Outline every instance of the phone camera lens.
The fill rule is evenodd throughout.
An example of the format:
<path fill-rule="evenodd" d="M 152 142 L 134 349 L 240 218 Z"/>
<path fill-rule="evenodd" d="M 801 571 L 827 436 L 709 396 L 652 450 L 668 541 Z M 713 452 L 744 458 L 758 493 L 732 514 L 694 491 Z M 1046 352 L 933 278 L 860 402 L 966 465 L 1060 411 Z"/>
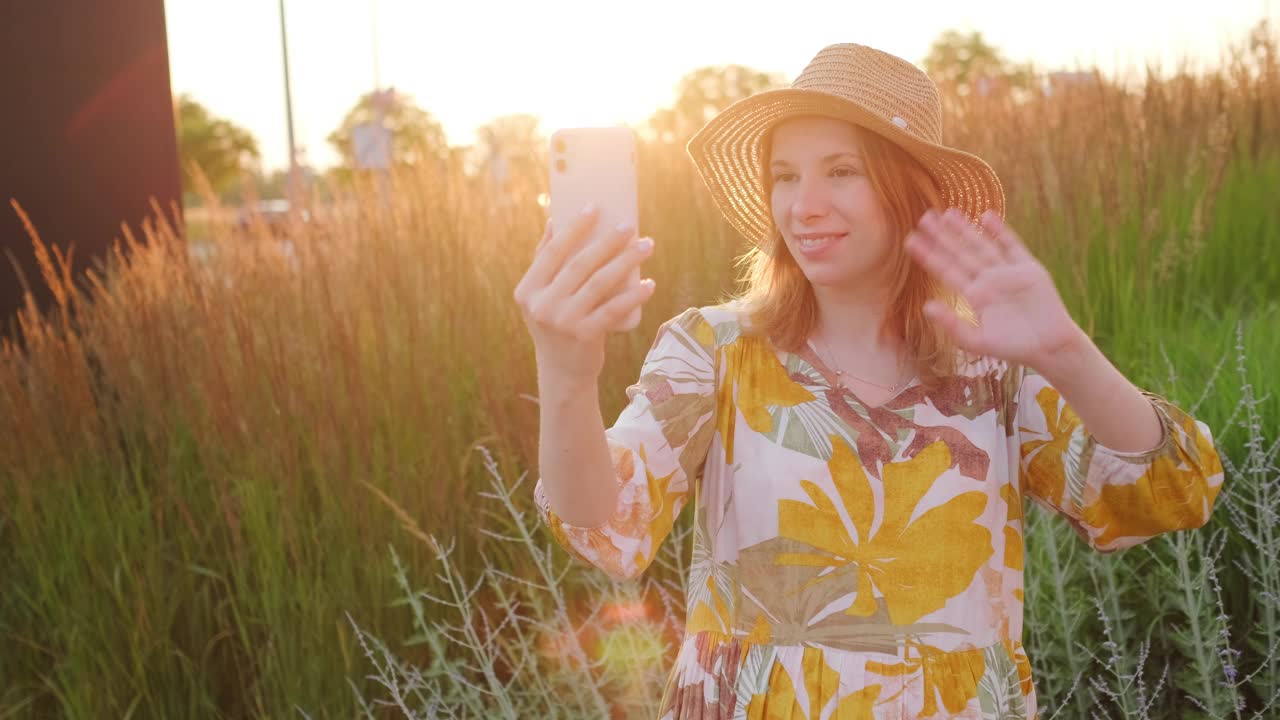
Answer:
<path fill-rule="evenodd" d="M 566 145 L 563 139 L 556 139 L 554 143 L 554 148 L 556 152 L 561 153 L 565 152 L 566 148 Z"/>
<path fill-rule="evenodd" d="M 565 172 L 567 165 L 564 159 L 556 159 L 555 166 L 557 171 L 562 173 Z"/>

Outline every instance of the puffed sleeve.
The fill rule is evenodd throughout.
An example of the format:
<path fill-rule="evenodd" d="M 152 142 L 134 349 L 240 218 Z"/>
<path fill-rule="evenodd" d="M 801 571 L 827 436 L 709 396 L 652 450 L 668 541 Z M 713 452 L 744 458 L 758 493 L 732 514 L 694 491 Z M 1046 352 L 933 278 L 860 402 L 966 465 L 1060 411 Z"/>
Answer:
<path fill-rule="evenodd" d="M 635 579 L 648 567 L 686 502 L 703 468 L 715 427 L 715 333 L 699 309 L 691 308 L 662 324 L 644 361 L 638 381 L 626 389 L 628 403 L 606 435 L 619 492 L 614 514 L 598 527 L 573 526 L 561 520 L 550 506 L 541 478 L 534 487 L 535 505 L 557 542 L 573 556 L 619 579 Z"/>
<path fill-rule="evenodd" d="M 1097 442 L 1082 421 L 1051 384 L 1032 368 L 1022 368 L 1015 419 L 1020 455 L 1022 487 L 1027 495 L 1065 516 L 1082 539 L 1098 551 L 1109 552 L 1137 545 L 1163 532 L 1202 527 L 1208 520 L 1224 479 L 1224 470 L 1208 426 L 1153 392 L 1140 391 L 1154 405 L 1164 431 L 1159 445 L 1144 452 L 1117 452 Z"/>

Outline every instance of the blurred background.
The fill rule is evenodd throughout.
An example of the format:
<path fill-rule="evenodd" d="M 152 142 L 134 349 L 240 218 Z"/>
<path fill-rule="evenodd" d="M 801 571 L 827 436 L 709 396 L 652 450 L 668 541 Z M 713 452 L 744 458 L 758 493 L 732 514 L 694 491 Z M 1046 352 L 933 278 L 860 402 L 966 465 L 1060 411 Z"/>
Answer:
<path fill-rule="evenodd" d="M 659 324 L 690 306 L 715 303 L 736 285 L 734 262 L 748 246 L 718 215 L 683 151 L 687 138 L 720 109 L 757 91 L 787 85 L 825 44 L 863 42 L 918 63 L 941 89 L 944 141 L 987 159 L 1006 185 L 1010 221 L 1052 273 L 1074 316 L 1127 376 L 1208 422 L 1228 470 L 1211 524 L 1108 556 L 1090 552 L 1062 520 L 1027 507 L 1027 645 L 1045 718 L 1260 718 L 1280 716 L 1280 524 L 1280 408 L 1274 358 L 1280 355 L 1280 36 L 1270 2 L 1075 3 L 1068 9 L 1009 2 L 866 7 L 848 3 L 649 3 L 622 11 L 582 1 L 496 7 L 384 0 L 312 3 L 151 1 L 3 12 L 10 54 L 44 59 L 7 72 L 8 132 L 0 159 L 0 241 L 42 301 L 27 303 L 16 274 L 2 276 L 11 295 L 0 365 L 0 717 L 653 717 L 681 627 L 691 513 L 684 513 L 654 567 L 637 583 L 615 584 L 556 549 L 532 509 L 539 423 L 532 349 L 511 296 L 546 222 L 546 139 L 557 127 L 628 123 L 640 136 L 641 230 L 658 241 L 645 272 L 658 282 L 639 329 L 611 337 L 599 395 L 607 422 L 617 416 Z"/>

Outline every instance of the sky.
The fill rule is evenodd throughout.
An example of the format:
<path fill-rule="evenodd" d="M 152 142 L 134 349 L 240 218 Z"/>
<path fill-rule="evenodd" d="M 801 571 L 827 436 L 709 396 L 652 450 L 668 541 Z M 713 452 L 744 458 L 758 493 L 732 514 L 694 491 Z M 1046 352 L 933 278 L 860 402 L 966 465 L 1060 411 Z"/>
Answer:
<path fill-rule="evenodd" d="M 1203 68 L 1217 63 L 1224 47 L 1266 16 L 1276 26 L 1280 2 L 1265 0 L 1075 0 L 1070 4 L 996 0 L 959 3 L 948 0 L 872 3 L 862 1 L 652 0 L 628 4 L 595 0 L 497 2 L 432 0 L 285 0 L 296 143 L 306 163 L 323 169 L 338 160 L 325 139 L 360 96 L 379 84 L 407 94 L 442 123 L 451 145 L 472 144 L 477 127 L 499 116 L 516 112 L 539 115 L 545 135 L 560 127 L 641 122 L 657 109 L 671 104 L 678 79 L 697 67 L 735 63 L 783 75 L 789 83 L 824 45 L 843 42 L 863 43 L 920 64 L 932 41 L 945 30 L 979 31 L 1009 59 L 1055 70 L 1095 65 L 1108 75 L 1152 60 L 1167 68 L 1183 57 Z M 258 140 L 265 169 L 289 164 L 279 0 L 165 0 L 173 95 L 188 93 L 216 114 L 248 129 Z"/>

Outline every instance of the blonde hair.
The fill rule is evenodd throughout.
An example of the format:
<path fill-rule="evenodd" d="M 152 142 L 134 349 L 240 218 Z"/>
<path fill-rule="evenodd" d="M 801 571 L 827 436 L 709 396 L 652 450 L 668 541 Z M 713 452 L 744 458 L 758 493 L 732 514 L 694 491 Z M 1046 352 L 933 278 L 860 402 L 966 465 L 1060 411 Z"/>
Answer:
<path fill-rule="evenodd" d="M 938 184 L 924 167 L 897 145 L 864 128 L 854 125 L 870 182 L 882 205 L 891 237 L 895 239 L 894 253 L 888 267 L 890 310 L 881 329 L 903 339 L 905 349 L 923 385 L 933 389 L 941 379 L 956 374 L 960 362 L 973 359 L 942 330 L 925 316 L 922 308 L 927 300 L 940 301 L 971 322 L 976 315 L 962 297 L 948 290 L 908 256 L 904 240 L 928 207 L 942 211 L 942 197 Z M 745 269 L 738 281 L 744 288 L 730 299 L 741 304 L 749 322 L 743 333 L 765 337 L 779 348 L 791 352 L 799 351 L 813 331 L 818 319 L 818 307 L 811 284 L 789 251 L 771 217 L 768 234 L 737 261 Z M 761 181 L 766 200 L 772 195 L 772 178 L 769 171 L 772 130 L 768 131 L 762 144 Z"/>

